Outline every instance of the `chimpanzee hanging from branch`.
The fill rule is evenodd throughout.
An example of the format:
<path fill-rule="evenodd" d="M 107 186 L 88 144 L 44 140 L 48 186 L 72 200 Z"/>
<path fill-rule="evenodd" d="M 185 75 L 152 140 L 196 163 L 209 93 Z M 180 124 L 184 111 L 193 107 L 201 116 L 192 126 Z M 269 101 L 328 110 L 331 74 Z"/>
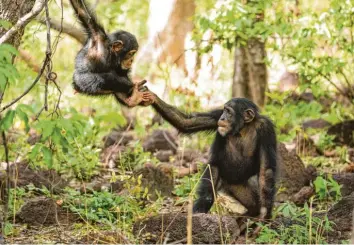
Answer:
<path fill-rule="evenodd" d="M 136 37 L 131 33 L 122 30 L 107 34 L 103 27 L 99 24 L 94 14 L 84 0 L 70 0 L 72 6 L 88 36 L 87 40 L 84 46 L 77 55 L 75 62 L 75 69 L 73 77 L 73 87 L 77 92 L 89 95 L 96 96 L 108 95 L 112 94 L 120 103 L 129 107 L 133 107 L 139 104 L 148 105 L 151 103 L 150 92 L 143 92 L 138 90 L 147 82 L 145 81 L 135 84 L 129 79 L 129 74 L 135 54 L 139 47 Z"/>

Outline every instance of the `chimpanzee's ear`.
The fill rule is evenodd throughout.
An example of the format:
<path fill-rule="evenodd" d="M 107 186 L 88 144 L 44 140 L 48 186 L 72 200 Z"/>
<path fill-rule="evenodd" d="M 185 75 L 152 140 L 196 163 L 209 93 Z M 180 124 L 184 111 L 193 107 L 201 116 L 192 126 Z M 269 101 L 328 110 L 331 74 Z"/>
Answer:
<path fill-rule="evenodd" d="M 244 120 L 247 123 L 251 122 L 254 118 L 255 117 L 255 113 L 253 109 L 246 109 L 243 114 Z"/>
<path fill-rule="evenodd" d="M 118 52 L 122 49 L 124 45 L 123 41 L 119 40 L 115 41 L 113 44 L 112 42 L 111 48 L 113 52 Z"/>

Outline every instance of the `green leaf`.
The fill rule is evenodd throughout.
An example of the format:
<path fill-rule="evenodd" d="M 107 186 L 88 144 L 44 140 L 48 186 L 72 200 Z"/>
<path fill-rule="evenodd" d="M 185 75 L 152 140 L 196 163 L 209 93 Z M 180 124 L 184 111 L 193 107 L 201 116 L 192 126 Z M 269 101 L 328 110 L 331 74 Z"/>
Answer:
<path fill-rule="evenodd" d="M 55 127 L 55 122 L 50 121 L 46 121 L 42 126 L 43 126 L 42 129 L 42 139 L 45 140 L 50 136 L 51 136 Z"/>
<path fill-rule="evenodd" d="M 0 72 L 0 91 L 4 91 L 7 80 L 6 76 Z"/>
<path fill-rule="evenodd" d="M 67 153 L 70 147 L 69 143 L 65 137 L 61 137 L 61 145 L 63 149 L 63 152 L 66 153 Z"/>
<path fill-rule="evenodd" d="M 53 141 L 55 145 L 60 145 L 61 140 L 62 136 L 60 132 L 60 129 L 57 127 L 55 127 L 51 136 L 51 138 Z"/>
<path fill-rule="evenodd" d="M 24 122 L 25 126 L 26 133 L 27 132 L 28 132 L 30 128 L 29 127 L 29 120 L 27 114 L 20 109 L 17 109 L 16 112 L 17 116 Z"/>
<path fill-rule="evenodd" d="M 99 117 L 99 121 L 100 120 L 113 123 L 122 126 L 120 125 L 124 125 L 126 122 L 125 118 L 121 115 L 120 115 L 115 112 L 109 112 L 111 113 L 107 113 L 104 115 Z"/>
<path fill-rule="evenodd" d="M 1 130 L 7 131 L 5 130 L 7 130 L 12 126 L 14 117 L 16 113 L 14 110 L 8 110 L 4 118 L 0 121 Z"/>
<path fill-rule="evenodd" d="M 30 113 L 35 113 L 33 109 L 30 105 L 24 104 L 20 104 L 15 108 L 18 109 L 19 109 L 25 112 Z"/>
<path fill-rule="evenodd" d="M 52 153 L 50 149 L 48 147 L 44 146 L 43 146 L 41 150 L 43 154 L 44 162 L 47 164 L 48 168 L 52 168 L 53 164 Z"/>
<path fill-rule="evenodd" d="M 39 151 L 41 150 L 42 144 L 36 144 L 32 149 L 30 155 L 29 153 L 29 158 L 33 161 L 35 161 L 37 158 Z"/>
<path fill-rule="evenodd" d="M 9 44 L 5 43 L 3 44 L 1 44 L 0 47 L 0 51 L 3 52 L 12 53 L 10 54 L 16 55 L 18 54 L 18 50 L 16 48 Z"/>

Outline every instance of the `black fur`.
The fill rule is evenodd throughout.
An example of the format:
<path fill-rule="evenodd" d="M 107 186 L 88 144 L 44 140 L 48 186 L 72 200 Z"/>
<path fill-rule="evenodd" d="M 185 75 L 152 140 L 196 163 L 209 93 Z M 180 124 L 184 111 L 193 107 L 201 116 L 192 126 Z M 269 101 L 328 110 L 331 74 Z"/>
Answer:
<path fill-rule="evenodd" d="M 213 186 L 216 190 L 224 189 L 245 206 L 248 210 L 248 215 L 253 216 L 259 215 L 262 207 L 266 208 L 267 211 L 263 218 L 270 218 L 272 209 L 275 190 L 275 177 L 277 166 L 276 148 L 277 146 L 276 135 L 273 123 L 266 117 L 261 115 L 256 105 L 248 99 L 240 98 L 234 98 L 225 104 L 233 109 L 232 118 L 223 110 L 217 110 L 206 113 L 185 114 L 174 107 L 167 104 L 156 96 L 156 101 L 153 105 L 158 113 L 181 132 L 189 134 L 201 131 L 217 131 L 210 150 L 209 168 L 206 168 L 197 191 L 199 196 L 195 203 L 193 209 L 195 213 L 201 212 L 205 213 L 209 211 L 214 202 L 214 195 Z M 218 126 L 218 119 L 227 120 L 231 126 L 226 136 L 222 136 L 217 130 Z M 248 109 L 253 109 L 255 116 L 251 122 L 245 124 L 243 113 Z"/>
<path fill-rule="evenodd" d="M 83 27 L 88 34 L 88 38 L 84 46 L 79 52 L 75 61 L 75 71 L 73 77 L 73 86 L 75 90 L 81 93 L 94 96 L 120 93 L 130 96 L 133 90 L 134 86 L 133 82 L 129 79 L 129 73 L 130 69 L 122 69 L 121 62 L 129 51 L 134 50 L 138 50 L 139 46 L 135 36 L 128 32 L 124 31 L 117 31 L 107 35 L 104 29 L 98 22 L 97 19 L 84 0 L 70 0 L 71 3 Z M 123 48 L 118 52 L 112 52 L 112 45 L 119 40 L 123 42 Z M 116 96 L 120 103 L 125 103 Z"/>

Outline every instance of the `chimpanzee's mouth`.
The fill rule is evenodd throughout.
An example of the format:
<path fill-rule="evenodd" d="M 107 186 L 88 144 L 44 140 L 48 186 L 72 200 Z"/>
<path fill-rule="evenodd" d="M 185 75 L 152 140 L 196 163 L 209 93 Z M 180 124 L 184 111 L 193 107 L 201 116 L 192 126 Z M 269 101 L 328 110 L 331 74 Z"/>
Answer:
<path fill-rule="evenodd" d="M 122 62 L 121 67 L 123 70 L 127 70 L 131 68 L 131 65 L 126 65 L 123 63 Z"/>
<path fill-rule="evenodd" d="M 223 126 L 219 126 L 217 130 L 221 135 L 224 135 L 227 131 L 227 127 Z"/>

